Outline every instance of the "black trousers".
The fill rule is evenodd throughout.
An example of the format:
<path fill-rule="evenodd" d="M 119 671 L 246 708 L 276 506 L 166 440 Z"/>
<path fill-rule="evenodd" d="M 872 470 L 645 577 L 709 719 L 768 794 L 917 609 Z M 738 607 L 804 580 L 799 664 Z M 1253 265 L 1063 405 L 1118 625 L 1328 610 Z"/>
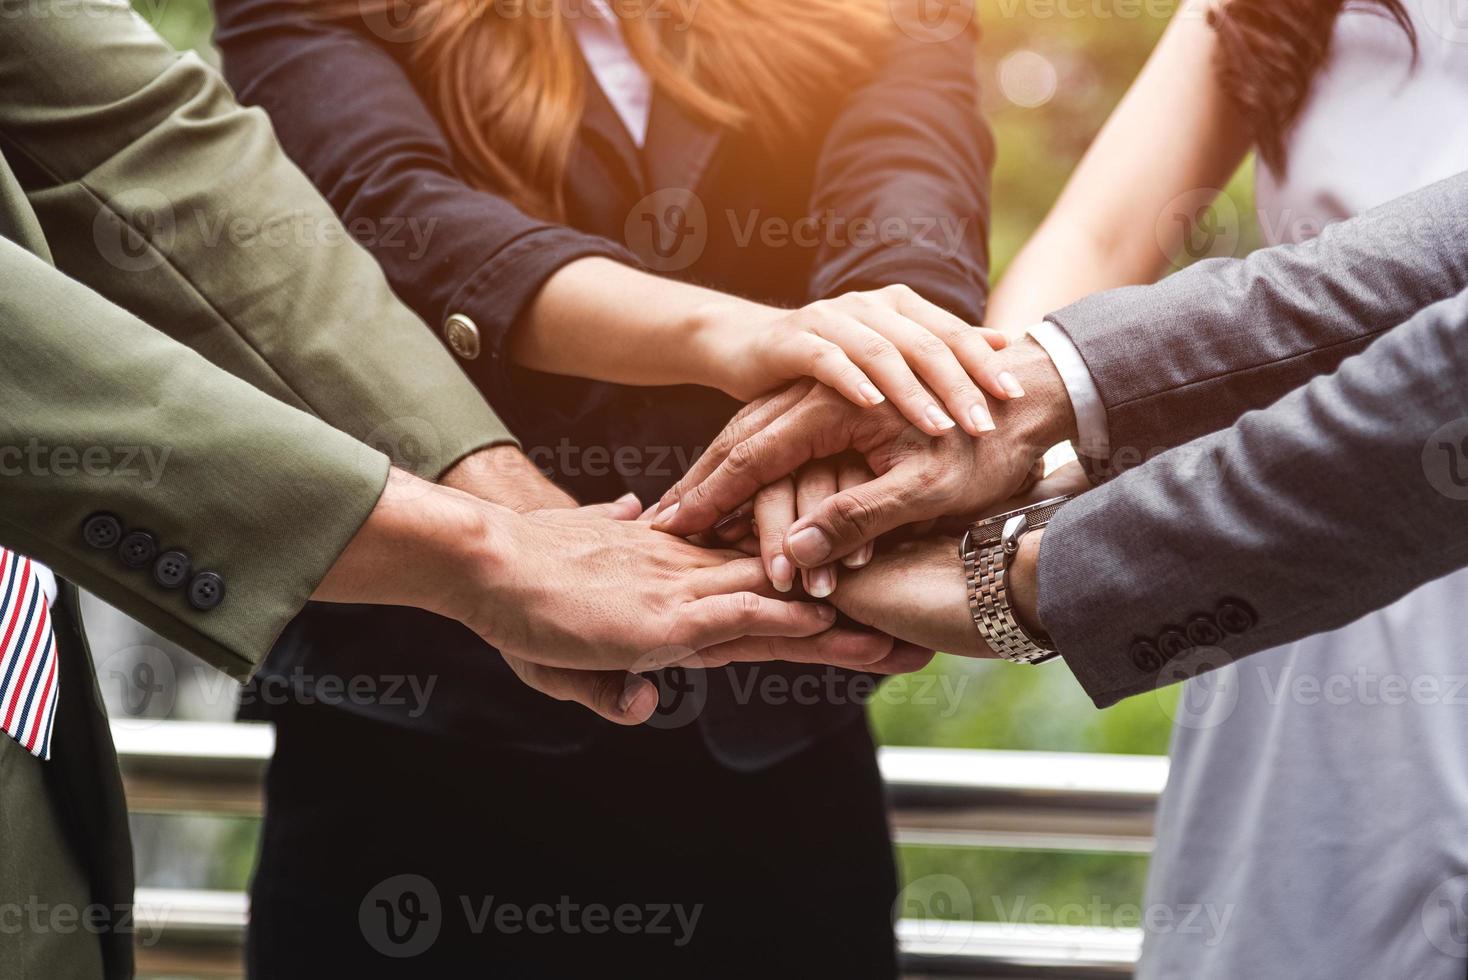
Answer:
<path fill-rule="evenodd" d="M 891 919 L 897 887 L 880 779 L 868 730 L 861 720 L 775 768 L 751 774 L 730 771 L 711 760 L 695 730 L 625 729 L 568 758 L 546 757 L 428 737 L 318 707 L 276 711 L 278 746 L 270 771 L 262 853 L 252 889 L 253 917 L 248 944 L 249 976 L 262 980 L 340 976 L 357 978 L 794 977 L 892 978 L 897 973 Z"/>

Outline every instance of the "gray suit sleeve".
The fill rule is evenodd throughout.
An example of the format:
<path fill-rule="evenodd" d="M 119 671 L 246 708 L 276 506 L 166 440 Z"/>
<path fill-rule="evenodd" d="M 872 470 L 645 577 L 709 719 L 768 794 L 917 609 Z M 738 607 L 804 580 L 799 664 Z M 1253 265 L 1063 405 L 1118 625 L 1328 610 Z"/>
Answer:
<path fill-rule="evenodd" d="M 1040 616 L 1070 667 L 1098 706 L 1208 670 L 1245 655 L 1341 626 L 1394 601 L 1420 585 L 1468 564 L 1468 291 L 1429 306 L 1343 362 L 1335 373 L 1315 379 L 1266 409 L 1246 413 L 1234 426 L 1159 456 L 1065 506 L 1044 535 L 1040 559 Z M 1373 293 L 1390 292 L 1377 276 Z"/>
<path fill-rule="evenodd" d="M 1244 259 L 1206 261 L 1150 286 L 1124 288 L 1092 296 L 1049 317 L 1075 344 L 1095 380 L 1105 407 L 1111 450 L 1109 458 L 1085 460 L 1094 482 L 1102 482 L 1170 448 L 1230 425 L 1246 411 L 1268 405 L 1313 378 L 1329 372 L 1423 308 L 1468 289 L 1468 173 L 1434 185 L 1329 228 L 1309 243 L 1261 250 Z"/>

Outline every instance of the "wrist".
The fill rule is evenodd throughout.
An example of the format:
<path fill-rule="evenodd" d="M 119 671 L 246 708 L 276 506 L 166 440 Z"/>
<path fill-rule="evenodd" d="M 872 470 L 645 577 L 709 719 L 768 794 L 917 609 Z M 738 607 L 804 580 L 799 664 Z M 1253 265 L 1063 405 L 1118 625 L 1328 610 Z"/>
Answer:
<path fill-rule="evenodd" d="M 997 354 L 1002 370 L 1012 371 L 1025 391 L 1024 397 L 999 403 L 995 412 L 996 425 L 1003 435 L 1028 449 L 1043 452 L 1058 444 L 1077 439 L 1078 423 L 1068 390 L 1055 364 L 1042 346 L 1031 338 L 1025 337 Z"/>
<path fill-rule="evenodd" d="M 1041 542 L 1046 530 L 1041 528 L 1022 536 L 1018 548 L 1006 577 L 1010 605 L 1016 619 L 1030 637 L 1048 636 L 1039 620 L 1038 609 L 1038 571 Z"/>
<path fill-rule="evenodd" d="M 719 390 L 736 398 L 745 399 L 750 393 L 744 380 L 754 358 L 740 350 L 740 344 L 758 340 L 757 326 L 780 312 L 769 307 L 735 297 L 715 295 L 690 307 L 686 312 L 678 332 L 681 341 L 674 347 L 685 352 L 687 360 L 684 370 L 692 383 Z"/>
<path fill-rule="evenodd" d="M 502 445 L 479 450 L 463 458 L 442 476 L 440 484 L 517 512 L 574 507 L 575 501 L 546 477 L 517 446 Z"/>

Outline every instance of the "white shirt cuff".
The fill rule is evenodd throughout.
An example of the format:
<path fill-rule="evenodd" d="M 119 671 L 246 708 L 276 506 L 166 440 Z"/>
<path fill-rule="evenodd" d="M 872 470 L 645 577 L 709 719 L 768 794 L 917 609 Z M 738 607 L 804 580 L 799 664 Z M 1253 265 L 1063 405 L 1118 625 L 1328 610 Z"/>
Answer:
<path fill-rule="evenodd" d="M 1094 458 L 1107 458 L 1110 450 L 1105 408 L 1098 388 L 1084 360 L 1073 342 L 1063 330 L 1053 323 L 1047 321 L 1029 329 L 1028 333 L 1047 353 L 1056 367 L 1068 392 L 1076 416 L 1078 433 L 1076 449 L 1079 454 Z"/>

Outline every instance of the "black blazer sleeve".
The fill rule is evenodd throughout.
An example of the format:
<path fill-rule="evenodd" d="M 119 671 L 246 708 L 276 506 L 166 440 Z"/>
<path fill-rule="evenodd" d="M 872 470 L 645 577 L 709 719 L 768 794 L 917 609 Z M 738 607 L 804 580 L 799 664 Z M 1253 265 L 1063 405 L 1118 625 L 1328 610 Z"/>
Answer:
<path fill-rule="evenodd" d="M 500 196 L 472 189 L 457 172 L 449 143 L 400 63 L 356 23 L 323 18 L 296 0 L 215 0 L 216 40 L 224 56 L 224 72 L 243 102 L 266 108 L 284 148 L 329 200 L 350 232 L 370 247 L 396 293 L 435 330 L 454 313 L 470 317 L 481 332 L 482 354 L 465 366 L 487 398 L 513 423 L 517 414 L 505 344 L 509 331 L 549 277 L 568 262 L 587 256 L 605 256 L 636 265 L 636 259 L 619 244 L 530 216 Z"/>
<path fill-rule="evenodd" d="M 976 39 L 971 29 L 949 40 L 917 39 L 896 29 L 885 57 L 874 74 L 848 96 L 828 133 L 818 161 L 811 211 L 814 216 L 833 214 L 848 223 L 857 218 L 875 221 L 876 235 L 850 235 L 842 247 L 823 244 L 812 272 L 811 300 L 903 282 L 928 299 L 972 323 L 982 323 L 988 294 L 990 197 L 994 142 L 980 110 Z"/>

